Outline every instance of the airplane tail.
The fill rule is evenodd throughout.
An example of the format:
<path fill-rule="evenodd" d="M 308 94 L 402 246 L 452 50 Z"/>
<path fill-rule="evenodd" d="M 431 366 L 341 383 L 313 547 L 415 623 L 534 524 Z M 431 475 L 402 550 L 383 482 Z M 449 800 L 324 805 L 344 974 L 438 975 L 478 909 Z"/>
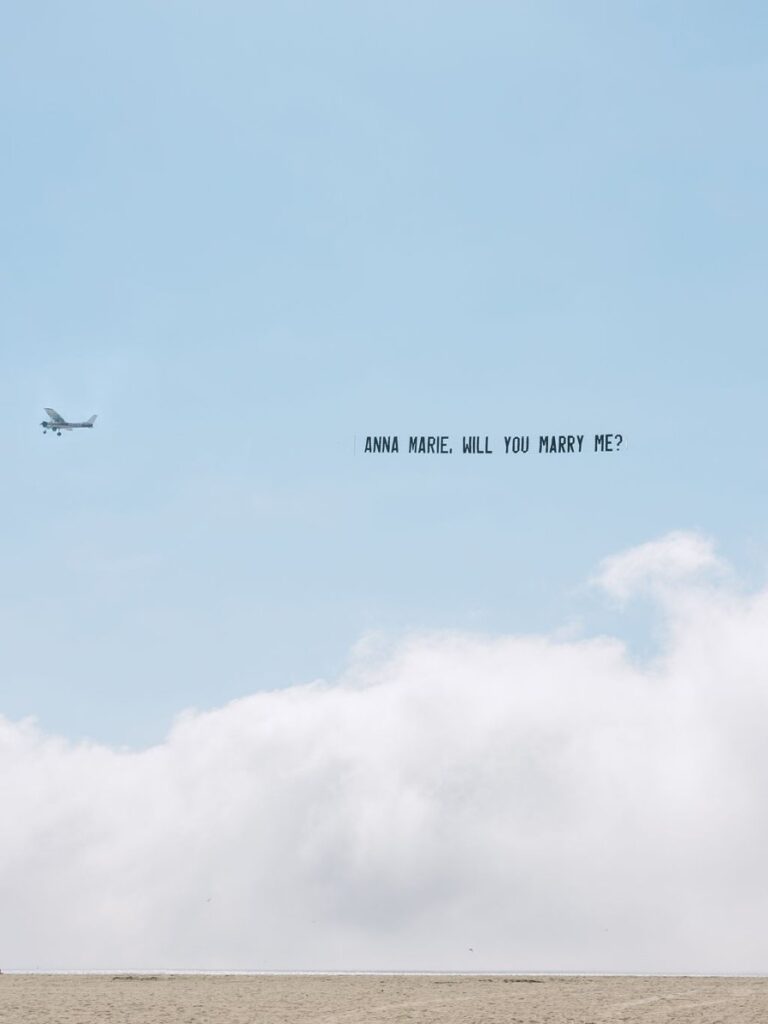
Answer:
<path fill-rule="evenodd" d="M 97 418 L 97 414 L 93 414 L 89 419 L 85 421 L 87 425 L 92 426 L 95 422 Z"/>

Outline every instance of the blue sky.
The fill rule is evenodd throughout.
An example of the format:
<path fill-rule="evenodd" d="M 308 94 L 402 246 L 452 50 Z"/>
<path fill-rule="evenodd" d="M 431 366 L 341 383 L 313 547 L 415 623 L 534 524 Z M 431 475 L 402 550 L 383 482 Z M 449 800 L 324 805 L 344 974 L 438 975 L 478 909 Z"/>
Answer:
<path fill-rule="evenodd" d="M 766 193 L 765 6 L 649 3 L 97 4 L 10 4 L 0 17 L 0 108 L 7 148 L 1 167 L 0 380 L 4 497 L 0 507 L 0 711 L 13 719 L 32 714 L 49 731 L 139 747 L 160 740 L 177 712 L 338 673 L 361 636 L 431 629 L 513 633 L 560 628 L 635 630 L 583 585 L 602 557 L 678 528 L 711 534 L 743 574 L 762 579 L 768 554 L 764 444 Z M 358 442 L 366 433 L 582 433 L 621 431 L 626 444 L 614 457 L 362 458 Z M 47 404 L 74 418 L 100 414 L 93 433 L 44 438 L 37 425 Z"/>

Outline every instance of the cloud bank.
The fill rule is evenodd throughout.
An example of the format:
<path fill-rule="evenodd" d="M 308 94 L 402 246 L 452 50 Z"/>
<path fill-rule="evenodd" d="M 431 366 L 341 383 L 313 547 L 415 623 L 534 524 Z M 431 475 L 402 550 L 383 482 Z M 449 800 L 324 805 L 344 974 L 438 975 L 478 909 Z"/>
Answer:
<path fill-rule="evenodd" d="M 622 599 L 649 588 L 663 615 L 667 642 L 653 663 L 636 664 L 618 639 L 606 637 L 564 641 L 547 636 L 414 635 L 384 654 L 361 645 L 343 678 L 253 695 L 211 712 L 182 714 L 162 745 L 134 753 L 42 734 L 34 723 L 0 720 L 0 967 L 7 969 L 471 969 L 591 971 L 766 971 L 768 796 L 768 589 L 747 596 L 733 588 L 706 539 L 675 533 L 604 562 L 596 580 Z"/>

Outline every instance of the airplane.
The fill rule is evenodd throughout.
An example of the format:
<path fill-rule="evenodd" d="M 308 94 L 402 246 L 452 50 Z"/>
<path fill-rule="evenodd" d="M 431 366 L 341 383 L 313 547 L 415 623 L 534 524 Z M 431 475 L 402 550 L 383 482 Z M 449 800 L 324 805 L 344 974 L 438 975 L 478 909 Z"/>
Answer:
<path fill-rule="evenodd" d="M 68 422 L 53 409 L 49 408 L 44 408 L 50 420 L 45 420 L 41 422 L 44 435 L 48 430 L 55 431 L 59 437 L 62 430 L 71 430 L 77 428 L 92 428 L 97 417 L 98 416 L 94 415 L 84 422 Z"/>

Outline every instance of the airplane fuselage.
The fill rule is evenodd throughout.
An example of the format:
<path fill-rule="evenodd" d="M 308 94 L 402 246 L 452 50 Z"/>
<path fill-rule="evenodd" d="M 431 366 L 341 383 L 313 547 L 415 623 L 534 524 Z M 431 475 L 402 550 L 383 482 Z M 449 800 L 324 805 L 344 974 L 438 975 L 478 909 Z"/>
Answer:
<path fill-rule="evenodd" d="M 51 421 L 42 421 L 41 426 L 45 429 L 56 430 L 85 428 L 91 429 L 95 424 L 88 422 L 68 422 L 58 423 Z"/>

